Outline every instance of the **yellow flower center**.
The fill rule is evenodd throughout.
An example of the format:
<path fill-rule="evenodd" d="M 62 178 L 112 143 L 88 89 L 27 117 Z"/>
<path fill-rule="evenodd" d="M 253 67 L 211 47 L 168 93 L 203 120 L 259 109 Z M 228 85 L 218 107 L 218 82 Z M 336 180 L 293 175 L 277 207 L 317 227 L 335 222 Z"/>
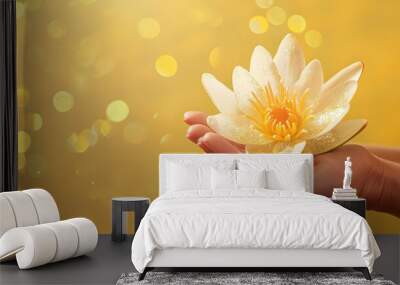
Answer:
<path fill-rule="evenodd" d="M 303 94 L 297 96 L 297 94 L 289 94 L 285 87 L 280 82 L 279 94 L 274 94 L 270 86 L 267 87 L 264 92 L 265 100 L 265 104 L 253 94 L 253 98 L 250 101 L 255 111 L 256 115 L 252 116 L 247 116 L 253 123 L 253 127 L 260 131 L 263 135 L 276 141 L 294 142 L 300 139 L 302 135 L 306 134 L 305 123 L 312 117 L 310 108 L 304 107 L 304 100 L 307 95 L 307 91 Z"/>

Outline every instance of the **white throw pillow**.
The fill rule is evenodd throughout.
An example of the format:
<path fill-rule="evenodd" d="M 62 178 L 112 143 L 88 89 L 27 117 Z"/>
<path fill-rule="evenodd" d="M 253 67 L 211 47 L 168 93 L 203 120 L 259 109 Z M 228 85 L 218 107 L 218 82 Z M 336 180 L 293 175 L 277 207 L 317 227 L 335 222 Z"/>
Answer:
<path fill-rule="evenodd" d="M 267 184 L 267 178 L 265 170 L 239 170 L 219 169 L 215 169 L 214 167 L 211 171 L 211 186 L 213 190 L 228 190 L 236 190 L 244 188 L 266 188 Z"/>
<path fill-rule="evenodd" d="M 308 173 L 309 170 L 304 160 L 294 160 L 272 159 L 265 160 L 259 159 L 238 159 L 238 170 L 258 170 L 267 169 L 267 188 L 269 189 L 278 190 L 305 191 L 310 188 L 309 186 L 312 181 L 308 181 L 309 174 Z"/>
<path fill-rule="evenodd" d="M 170 163 L 168 171 L 168 189 L 172 191 L 180 191 L 198 189 L 210 189 L 210 175 L 211 167 L 200 167 L 194 166 L 188 167 L 180 164 Z"/>
<path fill-rule="evenodd" d="M 220 169 L 212 168 L 211 173 L 211 187 L 213 190 L 224 189 L 228 189 L 232 190 L 236 189 L 236 170 L 224 169 Z"/>
<path fill-rule="evenodd" d="M 236 160 L 216 160 L 211 158 L 203 160 L 181 159 L 177 159 L 172 161 L 168 161 L 166 165 L 167 171 L 167 191 L 201 190 L 211 190 L 211 168 L 220 169 L 235 169 L 236 164 Z"/>
<path fill-rule="evenodd" d="M 245 188 L 267 188 L 267 172 L 264 168 L 263 170 L 236 170 L 236 175 L 237 187 L 238 189 Z"/>

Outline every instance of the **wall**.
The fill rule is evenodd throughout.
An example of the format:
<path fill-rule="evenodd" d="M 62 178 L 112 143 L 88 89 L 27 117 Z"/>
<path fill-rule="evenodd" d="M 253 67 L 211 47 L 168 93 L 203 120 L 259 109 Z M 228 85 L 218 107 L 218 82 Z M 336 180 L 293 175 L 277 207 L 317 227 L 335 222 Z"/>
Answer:
<path fill-rule="evenodd" d="M 297 35 L 304 48 L 307 59 L 317 58 L 321 60 L 326 78 L 353 61 L 362 60 L 366 66 L 348 118 L 368 118 L 368 128 L 352 142 L 358 143 L 400 146 L 397 112 L 399 103 L 398 84 L 400 80 L 400 56 L 399 19 L 395 11 L 400 11 L 400 2 L 396 0 L 380 1 L 369 0 L 303 1 L 276 0 L 274 4 L 284 10 L 269 7 L 273 1 L 213 0 L 170 1 L 152 0 L 31 0 L 18 2 L 18 56 L 19 143 L 20 188 L 41 187 L 49 190 L 58 202 L 63 218 L 85 216 L 93 219 L 102 233 L 110 232 L 111 214 L 111 198 L 115 196 L 148 196 L 153 199 L 157 196 L 157 168 L 158 154 L 164 152 L 200 152 L 185 137 L 186 127 L 182 121 L 182 114 L 188 110 L 201 110 L 212 113 L 216 111 L 200 85 L 200 77 L 203 72 L 211 72 L 230 86 L 232 68 L 239 64 L 247 67 L 252 49 L 259 43 L 274 52 L 280 40 L 290 31 L 286 18 L 294 14 L 301 15 L 307 24 L 304 30 L 301 21 L 290 28 L 301 31 Z M 375 233 L 400 233 L 400 219 L 384 213 L 368 212 L 368 219 Z M 252 32 L 248 20 L 258 15 L 265 17 L 252 22 Z M 270 21 L 278 25 L 268 24 L 265 19 L 268 12 Z"/>

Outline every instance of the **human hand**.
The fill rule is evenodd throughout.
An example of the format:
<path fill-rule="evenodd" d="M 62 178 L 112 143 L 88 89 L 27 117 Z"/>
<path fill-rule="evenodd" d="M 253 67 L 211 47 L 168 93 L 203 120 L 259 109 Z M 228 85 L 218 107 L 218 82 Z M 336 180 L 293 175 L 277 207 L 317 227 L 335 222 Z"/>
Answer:
<path fill-rule="evenodd" d="M 239 153 L 244 152 L 245 147 L 244 146 L 231 141 L 214 132 L 207 124 L 207 119 L 208 115 L 206 113 L 194 111 L 184 113 L 184 120 L 189 126 L 188 131 L 187 129 L 186 137 L 201 148 L 207 153 Z"/>
<path fill-rule="evenodd" d="M 350 144 L 348 145 L 344 145 L 336 149 L 329 152 L 317 155 L 314 158 L 314 188 L 317 193 L 326 196 L 331 196 L 333 188 L 342 186 L 343 182 L 344 168 L 344 162 L 349 155 L 352 160 L 352 167 L 353 173 L 351 187 L 358 189 L 358 195 L 362 197 L 367 193 L 375 190 L 370 188 L 375 188 L 377 183 L 379 183 L 382 170 L 382 161 L 363 146 Z M 368 206 L 373 206 L 373 204 Z"/>
<path fill-rule="evenodd" d="M 341 187 L 343 178 L 343 163 L 347 156 L 351 156 L 353 163 L 353 175 L 352 186 L 358 190 L 358 195 L 368 199 L 368 209 L 387 212 L 400 217 L 400 177 L 400 164 L 377 156 L 365 147 L 360 145 L 345 145 L 326 153 L 314 156 L 314 192 L 318 194 L 330 197 L 334 187 Z M 231 141 L 214 132 L 207 124 L 207 113 L 192 111 L 184 113 L 184 120 L 189 126 L 186 136 L 190 140 L 208 153 L 244 153 L 244 146 Z"/>
<path fill-rule="evenodd" d="M 352 187 L 356 188 L 359 196 L 367 199 L 367 208 L 370 210 L 382 211 L 400 217 L 400 164 L 394 161 L 391 161 L 376 155 L 371 148 L 359 145 L 354 145 L 348 144 L 323 154 L 318 155 L 314 157 L 314 188 L 316 193 L 321 195 L 330 196 L 333 188 L 342 185 L 343 173 L 343 163 L 347 156 L 351 156 L 353 173 L 352 178 Z M 398 152 L 398 150 L 388 148 L 384 155 L 387 155 L 389 151 Z"/>

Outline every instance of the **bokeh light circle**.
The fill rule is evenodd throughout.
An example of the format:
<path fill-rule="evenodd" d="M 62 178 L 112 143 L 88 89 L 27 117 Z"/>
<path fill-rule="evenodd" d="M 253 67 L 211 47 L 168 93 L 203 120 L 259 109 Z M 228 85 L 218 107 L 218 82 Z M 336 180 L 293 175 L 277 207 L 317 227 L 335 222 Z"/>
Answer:
<path fill-rule="evenodd" d="M 321 46 L 322 42 L 322 35 L 319 31 L 315 30 L 310 30 L 305 33 L 305 40 L 306 44 L 313 48 L 317 48 Z"/>
<path fill-rule="evenodd" d="M 24 169 L 26 165 L 26 158 L 24 153 L 19 153 L 18 156 L 18 170 L 20 171 Z"/>
<path fill-rule="evenodd" d="M 135 122 L 131 122 L 125 126 L 123 133 L 123 135 L 126 141 L 133 144 L 138 144 L 142 143 L 146 140 L 147 136 L 147 130 L 145 126 L 141 123 Z"/>
<path fill-rule="evenodd" d="M 16 1 L 16 18 L 19 19 L 25 16 L 25 12 L 26 8 L 25 9 L 25 4 L 22 3 L 18 1 Z"/>
<path fill-rule="evenodd" d="M 35 131 L 37 131 L 41 129 L 43 125 L 43 121 L 42 116 L 38 113 L 33 113 L 31 117 L 32 123 L 32 129 Z"/>
<path fill-rule="evenodd" d="M 293 15 L 288 18 L 288 27 L 292 32 L 297 33 L 302 33 L 306 28 L 306 21 L 304 17 L 300 15 Z"/>
<path fill-rule="evenodd" d="M 273 7 L 267 11 L 267 18 L 270 24 L 271 23 L 273 25 L 282 25 L 286 20 L 286 13 L 284 9 L 280 7 L 276 6 Z"/>
<path fill-rule="evenodd" d="M 18 153 L 25 153 L 29 148 L 31 144 L 31 138 L 29 134 L 27 132 L 23 131 L 18 131 Z"/>
<path fill-rule="evenodd" d="M 216 47 L 212 49 L 209 54 L 209 61 L 210 65 L 214 68 L 218 68 L 216 67 L 220 66 L 221 62 L 222 48 L 220 47 Z"/>
<path fill-rule="evenodd" d="M 273 5 L 274 1 L 275 0 L 257 0 L 255 1 L 257 6 L 264 9 L 270 8 Z"/>
<path fill-rule="evenodd" d="M 113 122 L 120 122 L 126 119 L 130 112 L 129 107 L 123 100 L 116 100 L 114 101 L 113 101 L 107 106 L 106 113 L 108 119 Z"/>
<path fill-rule="evenodd" d="M 86 151 L 89 147 L 90 146 L 90 142 L 87 136 L 82 132 L 80 134 L 74 133 L 68 137 L 67 142 L 69 146 L 72 151 L 78 153 L 82 153 Z"/>
<path fill-rule="evenodd" d="M 102 119 L 97 119 L 99 120 L 96 120 L 92 127 L 96 132 L 99 135 L 101 135 L 105 137 L 109 135 L 112 129 L 112 126 L 110 122 L 106 120 Z"/>
<path fill-rule="evenodd" d="M 17 101 L 18 107 L 26 107 L 24 106 L 28 103 L 30 96 L 29 92 L 24 88 L 22 87 L 18 87 L 17 90 Z"/>
<path fill-rule="evenodd" d="M 158 74 L 164 77 L 171 77 L 175 75 L 177 71 L 178 66 L 177 62 L 173 56 L 165 54 L 158 57 L 155 63 L 155 68 Z"/>
<path fill-rule="evenodd" d="M 74 105 L 74 98 L 69 92 L 63 91 L 58 91 L 53 97 L 53 104 L 55 108 L 58 112 L 66 112 L 72 109 Z"/>
<path fill-rule="evenodd" d="M 253 16 L 249 21 L 249 27 L 252 32 L 256 34 L 261 34 L 265 33 L 268 29 L 268 22 L 266 18 L 262 16 Z"/>
<path fill-rule="evenodd" d="M 160 31 L 160 25 L 157 20 L 153 18 L 147 17 L 149 18 L 144 18 L 139 21 L 137 27 L 138 32 L 141 37 L 147 39 L 153 39 L 157 37 L 159 35 Z"/>
<path fill-rule="evenodd" d="M 98 136 L 95 130 L 91 129 L 85 129 L 79 134 L 84 137 L 84 139 L 88 142 L 90 146 L 94 146 L 97 142 L 98 140 Z"/>

